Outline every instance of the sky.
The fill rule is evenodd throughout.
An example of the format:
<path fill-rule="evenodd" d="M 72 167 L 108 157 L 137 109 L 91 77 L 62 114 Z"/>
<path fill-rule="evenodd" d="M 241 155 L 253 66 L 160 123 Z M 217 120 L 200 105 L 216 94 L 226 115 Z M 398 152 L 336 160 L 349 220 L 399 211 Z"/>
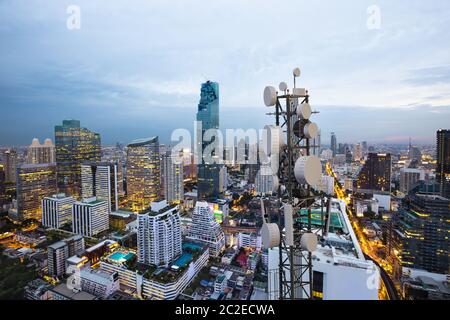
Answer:
<path fill-rule="evenodd" d="M 299 66 L 303 72 L 297 84 L 309 90 L 312 108 L 321 112 L 314 118 L 321 130 L 323 143 L 328 143 L 331 132 L 336 132 L 338 142 L 358 142 L 364 140 L 371 142 L 406 143 L 410 136 L 415 143 L 434 143 L 436 129 L 450 127 L 450 2 L 446 0 L 369 0 L 286 1 L 282 0 L 146 0 L 97 0 L 0 0 L 0 145 L 29 144 L 33 137 L 53 139 L 53 127 L 64 119 L 79 119 L 83 126 L 100 133 L 104 144 L 125 143 L 137 138 L 159 135 L 162 142 L 169 142 L 171 132 L 178 128 L 192 129 L 200 93 L 200 84 L 209 79 L 220 84 L 220 128 L 261 128 L 274 120 L 264 114 L 270 111 L 263 103 L 262 95 L 265 85 L 277 86 L 283 80 L 292 88 L 292 68 Z M 79 21 L 70 9 L 71 5 L 79 7 Z M 68 28 L 68 20 L 74 23 L 81 28 Z"/>

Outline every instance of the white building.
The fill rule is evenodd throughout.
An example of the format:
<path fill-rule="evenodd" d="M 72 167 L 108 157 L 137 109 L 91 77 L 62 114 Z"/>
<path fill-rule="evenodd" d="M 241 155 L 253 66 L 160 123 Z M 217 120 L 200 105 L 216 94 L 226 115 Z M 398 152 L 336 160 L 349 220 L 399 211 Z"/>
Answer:
<path fill-rule="evenodd" d="M 183 164 L 180 157 L 179 164 L 171 154 L 165 154 L 162 159 L 164 191 L 164 197 L 168 203 L 180 203 L 183 199 L 184 195 L 183 174 Z"/>
<path fill-rule="evenodd" d="M 227 167 L 225 166 L 221 166 L 219 173 L 219 192 L 221 193 L 225 192 L 228 188 L 228 174 Z"/>
<path fill-rule="evenodd" d="M 85 199 L 95 197 L 99 200 L 108 202 L 108 212 L 118 211 L 118 193 L 119 195 L 118 186 L 118 163 L 102 163 L 98 164 L 86 163 L 81 165 L 82 198 Z"/>
<path fill-rule="evenodd" d="M 345 201 L 333 199 L 331 213 L 332 217 L 326 234 L 323 238 L 323 242 L 319 243 L 317 249 L 312 252 L 313 278 L 313 297 L 317 299 L 330 300 L 378 300 L 378 291 L 380 283 L 380 275 L 378 267 L 371 260 L 366 260 L 360 247 L 350 222 L 345 212 Z M 269 299 L 278 299 L 278 272 L 279 254 L 278 247 L 269 250 Z M 319 225 L 313 225 L 313 230 L 321 226 Z M 305 273 L 305 280 L 308 280 L 308 275 Z M 321 212 L 319 207 L 316 212 Z M 287 280 L 289 280 L 289 274 L 287 274 Z M 308 286 L 305 290 L 309 290 Z"/>
<path fill-rule="evenodd" d="M 273 180 L 278 178 L 274 177 L 273 172 L 270 166 L 268 165 L 262 165 L 257 173 L 255 178 L 256 192 L 263 195 L 267 194 L 271 195 L 275 190 L 274 191 L 275 185 L 275 181 Z"/>
<path fill-rule="evenodd" d="M 101 270 L 86 268 L 79 273 L 81 290 L 88 293 L 100 298 L 106 298 L 114 292 L 119 290 L 119 276 L 118 272 L 109 273 Z"/>
<path fill-rule="evenodd" d="M 164 300 L 174 300 L 179 294 L 185 290 L 192 280 L 207 263 L 209 257 L 208 250 L 203 250 L 197 258 L 189 262 L 188 266 L 170 281 L 165 282 L 161 282 L 130 267 L 128 261 L 135 259 L 136 255 L 132 250 L 128 250 L 123 248 L 101 259 L 100 264 L 100 269 L 109 273 L 118 272 L 121 287 L 128 289 L 126 290 L 134 291 L 136 295 L 145 299 Z M 116 258 L 119 254 L 120 258 Z"/>
<path fill-rule="evenodd" d="M 165 200 L 158 202 L 153 202 L 149 211 L 142 213 L 138 215 L 138 261 L 143 264 L 160 266 L 161 265 L 167 266 L 178 257 L 182 254 L 181 220 L 178 210 L 178 206 L 173 205 L 169 206 Z"/>
<path fill-rule="evenodd" d="M 192 217 L 192 226 L 189 234 L 187 238 L 190 239 L 200 241 L 207 244 L 209 247 L 209 252 L 211 256 L 217 256 L 224 250 L 225 244 L 225 240 L 224 233 L 219 223 L 215 219 L 212 209 L 208 203 L 203 201 L 198 201 L 193 212 Z"/>
<path fill-rule="evenodd" d="M 58 229 L 62 226 L 66 224 L 71 222 L 72 218 L 72 207 L 76 200 L 62 193 L 63 194 L 57 194 L 50 197 L 46 197 L 42 199 L 42 224 L 46 227 Z"/>
<path fill-rule="evenodd" d="M 255 233 L 253 233 L 239 232 L 238 237 L 237 244 L 238 248 L 244 247 L 251 248 L 255 250 L 261 250 L 262 244 L 261 236 Z"/>
<path fill-rule="evenodd" d="M 86 236 L 92 237 L 100 233 L 109 229 L 109 212 L 108 203 L 104 201 L 97 200 L 95 196 L 91 198 L 85 199 L 83 201 L 74 203 L 72 213 L 72 228 L 74 233 L 79 234 Z"/>
<path fill-rule="evenodd" d="M 40 143 L 38 139 L 34 138 L 31 145 L 27 148 L 27 164 L 34 164 L 55 163 L 55 147 L 50 139 L 46 139 L 42 145 Z"/>
<path fill-rule="evenodd" d="M 65 274 L 67 265 L 66 260 L 70 257 L 79 254 L 83 253 L 85 249 L 85 244 L 84 240 L 82 236 L 77 235 L 63 240 L 55 243 L 47 247 L 48 261 L 48 274 L 54 276 L 61 276 Z"/>

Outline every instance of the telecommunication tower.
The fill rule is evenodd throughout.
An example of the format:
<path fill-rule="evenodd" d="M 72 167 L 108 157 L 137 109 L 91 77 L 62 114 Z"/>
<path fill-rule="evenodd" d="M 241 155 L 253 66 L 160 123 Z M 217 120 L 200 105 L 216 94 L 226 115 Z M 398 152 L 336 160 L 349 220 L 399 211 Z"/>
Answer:
<path fill-rule="evenodd" d="M 319 189 L 322 182 L 322 166 L 319 158 L 311 153 L 317 146 L 312 143 L 317 138 L 319 130 L 317 125 L 310 121 L 311 116 L 318 112 L 313 112 L 309 103 L 310 96 L 306 88 L 296 88 L 296 80 L 300 75 L 300 69 L 296 67 L 293 71 L 294 86 L 291 91 L 285 82 L 279 83 L 279 92 L 273 86 L 267 86 L 264 91 L 264 100 L 266 107 L 275 107 L 275 111 L 267 114 L 275 117 L 275 125 L 266 125 L 268 150 L 267 152 L 275 182 L 274 190 L 277 194 L 278 208 L 278 221 L 274 223 L 266 216 L 264 200 L 260 200 L 264 222 L 261 231 L 264 247 L 271 249 L 278 248 L 278 298 L 282 300 L 289 299 L 311 299 L 313 295 L 313 289 L 312 252 L 317 248 L 318 236 L 322 235 L 328 220 L 329 208 L 327 212 L 323 212 L 325 193 Z M 321 232 L 312 229 L 312 207 L 321 202 Z"/>

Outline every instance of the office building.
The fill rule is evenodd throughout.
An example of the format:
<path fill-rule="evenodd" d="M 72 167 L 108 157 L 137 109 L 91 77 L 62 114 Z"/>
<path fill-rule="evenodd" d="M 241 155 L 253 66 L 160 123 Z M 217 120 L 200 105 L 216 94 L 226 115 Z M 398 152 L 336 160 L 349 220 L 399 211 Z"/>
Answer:
<path fill-rule="evenodd" d="M 216 220 L 212 209 L 213 205 L 203 201 L 197 201 L 195 208 L 192 215 L 192 226 L 187 237 L 190 239 L 202 242 L 209 246 L 209 254 L 212 256 L 217 256 L 224 250 L 225 244 L 225 240 L 224 233 L 220 225 Z"/>
<path fill-rule="evenodd" d="M 83 199 L 83 201 L 77 202 L 74 203 L 72 213 L 72 228 L 74 233 L 90 237 L 96 236 L 100 233 L 109 229 L 109 211 L 107 202 L 98 200 L 94 197 L 91 198 Z"/>
<path fill-rule="evenodd" d="M 442 196 L 450 199 L 450 130 L 445 130 L 441 129 L 437 131 L 437 156 L 436 177 L 439 184 Z"/>
<path fill-rule="evenodd" d="M 54 163 L 49 164 L 26 164 L 22 165 L 17 168 L 17 205 L 18 217 L 21 219 L 28 219 L 32 218 L 40 221 L 42 217 L 42 199 L 57 193 L 57 184 L 56 167 Z"/>
<path fill-rule="evenodd" d="M 180 220 L 179 209 L 177 205 L 168 205 L 166 200 L 152 203 L 150 209 L 142 213 L 138 214 L 138 260 L 141 264 L 160 266 L 167 266 L 180 256 L 182 252 L 181 224 Z"/>
<path fill-rule="evenodd" d="M 425 178 L 425 173 L 423 170 L 412 168 L 401 168 L 400 171 L 400 184 L 399 188 L 401 192 L 406 193 L 407 193 L 417 185 L 420 180 L 424 180 Z"/>
<path fill-rule="evenodd" d="M 332 153 L 333 158 L 337 153 L 338 152 L 337 147 L 337 141 L 336 136 L 334 132 L 332 132 L 331 135 L 331 148 L 330 146 Z"/>
<path fill-rule="evenodd" d="M 73 204 L 77 201 L 72 197 L 67 196 L 64 194 L 56 194 L 49 197 L 44 197 L 42 201 L 42 224 L 46 227 L 58 229 L 67 224 L 71 223 L 72 219 L 72 210 Z"/>
<path fill-rule="evenodd" d="M 149 207 L 152 202 L 158 200 L 160 193 L 160 165 L 159 144 L 158 137 L 154 137 L 152 138 L 135 140 L 128 145 L 127 150 L 126 178 L 127 190 L 127 198 L 131 206 L 133 211 L 140 211 Z"/>
<path fill-rule="evenodd" d="M 184 195 L 183 174 L 183 163 L 181 162 L 182 158 L 174 159 L 170 153 L 167 153 L 162 156 L 163 170 L 164 198 L 170 203 L 180 203 L 183 199 Z"/>
<path fill-rule="evenodd" d="M 16 176 L 17 158 L 17 154 L 15 150 L 10 149 L 4 152 L 4 161 L 5 181 L 8 182 L 16 182 Z"/>
<path fill-rule="evenodd" d="M 95 197 L 99 200 L 108 202 L 108 211 L 110 212 L 117 211 L 119 202 L 118 181 L 118 164 L 113 162 L 110 163 L 82 163 L 81 168 L 82 199 Z"/>
<path fill-rule="evenodd" d="M 391 154 L 369 153 L 367 159 L 364 164 L 359 173 L 356 182 L 356 187 L 358 190 L 358 192 L 368 193 L 376 191 L 378 193 L 383 192 L 390 193 L 391 187 Z"/>
<path fill-rule="evenodd" d="M 201 85 L 201 94 L 198 106 L 197 119 L 198 123 L 201 128 L 197 128 L 197 139 L 196 144 L 198 157 L 197 174 L 197 179 L 198 199 L 202 200 L 209 199 L 213 199 L 218 197 L 220 193 L 220 164 L 212 163 L 212 160 L 204 159 L 203 154 L 204 150 L 212 141 L 204 141 L 199 139 L 204 136 L 205 132 L 210 129 L 219 129 L 219 85 L 215 82 L 207 81 Z M 214 159 L 218 158 L 221 155 L 212 155 Z"/>
<path fill-rule="evenodd" d="M 46 139 L 42 145 L 37 138 L 33 138 L 31 145 L 27 148 L 27 163 L 31 164 L 50 163 L 55 163 L 55 147 L 50 139 Z"/>
<path fill-rule="evenodd" d="M 81 198 L 81 164 L 87 161 L 100 162 L 101 158 L 101 148 L 100 135 L 85 128 L 80 127 L 80 121 L 76 120 L 64 120 L 62 124 L 55 126 L 55 137 L 56 159 L 58 174 L 58 186 L 59 192 L 64 193 L 77 199 Z"/>
<path fill-rule="evenodd" d="M 403 267 L 425 270 L 429 272 L 449 274 L 449 249 L 448 230 L 450 230 L 450 224 L 449 220 L 450 212 L 450 200 L 437 195 L 420 193 L 415 193 L 408 196 L 404 199 L 396 217 L 395 226 L 395 231 L 393 235 L 393 241 L 399 253 L 398 257 Z"/>

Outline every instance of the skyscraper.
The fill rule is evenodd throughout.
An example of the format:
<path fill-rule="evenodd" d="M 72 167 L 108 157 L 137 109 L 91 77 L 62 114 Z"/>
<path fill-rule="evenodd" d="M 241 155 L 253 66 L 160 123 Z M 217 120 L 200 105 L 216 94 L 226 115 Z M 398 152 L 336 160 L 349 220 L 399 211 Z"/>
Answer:
<path fill-rule="evenodd" d="M 194 240 L 202 242 L 209 246 L 209 254 L 212 256 L 217 256 L 224 250 L 225 244 L 225 240 L 224 233 L 219 223 L 215 219 L 212 209 L 208 203 L 203 201 L 197 201 L 194 211 L 192 215 L 192 226 L 189 233 L 188 238 Z"/>
<path fill-rule="evenodd" d="M 82 199 L 95 197 L 99 200 L 106 201 L 108 204 L 108 208 L 109 212 L 118 211 L 118 164 L 113 162 L 109 163 L 103 162 L 105 163 L 83 163 L 81 167 Z"/>
<path fill-rule="evenodd" d="M 73 203 L 72 218 L 72 228 L 74 233 L 90 237 L 96 236 L 98 234 L 109 229 L 109 220 L 108 203 L 105 201 L 100 201 L 94 197 L 92 198 L 83 199 L 83 201 Z"/>
<path fill-rule="evenodd" d="M 450 199 L 450 130 L 439 129 L 437 132 L 437 158 L 436 177 L 439 184 L 442 196 Z"/>
<path fill-rule="evenodd" d="M 55 149 L 53 144 L 50 139 L 46 139 L 43 145 L 41 145 L 38 139 L 34 138 L 31 145 L 28 147 L 27 154 L 27 163 L 31 164 L 48 163 L 55 163 Z"/>
<path fill-rule="evenodd" d="M 57 242 L 49 246 L 48 247 L 48 273 L 53 276 L 61 276 L 65 274 L 66 268 L 66 259 L 72 256 L 82 254 L 85 249 L 85 244 L 84 239 L 81 235 L 76 235 L 71 237 Z"/>
<path fill-rule="evenodd" d="M 58 175 L 58 187 L 60 192 L 70 195 L 78 199 L 81 195 L 81 164 L 86 161 L 100 162 L 101 158 L 101 148 L 100 135 L 85 128 L 80 128 L 80 121 L 76 120 L 64 120 L 62 124 L 55 126 L 55 134 L 56 156 Z"/>
<path fill-rule="evenodd" d="M 417 193 L 411 194 L 404 199 L 396 217 L 396 228 L 398 232 L 394 232 L 395 241 L 399 248 L 399 256 L 401 264 L 405 267 L 423 269 L 432 272 L 448 274 L 449 270 L 449 242 L 448 237 L 450 209 L 450 200 L 437 195 Z"/>
<path fill-rule="evenodd" d="M 197 121 L 201 123 L 201 131 L 198 130 L 197 135 L 197 139 L 201 138 L 208 129 L 219 129 L 219 85 L 215 82 L 208 81 L 201 85 L 201 94 L 198 106 Z M 205 149 L 212 141 L 205 141 L 201 140 L 197 140 L 197 151 L 199 155 L 199 160 L 197 176 L 198 199 L 210 199 L 217 198 L 220 192 L 220 181 L 219 177 L 221 165 L 210 163 L 205 159 L 203 157 L 203 152 Z M 221 155 L 212 155 L 216 157 Z"/>
<path fill-rule="evenodd" d="M 183 164 L 180 157 L 178 164 L 174 158 L 173 158 L 171 153 L 165 153 L 162 158 L 163 168 L 164 198 L 170 203 L 178 203 L 182 201 L 184 196 L 183 177 Z"/>
<path fill-rule="evenodd" d="M 26 164 L 22 165 L 17 168 L 17 196 L 18 214 L 21 219 L 26 219 L 33 218 L 37 220 L 41 220 L 42 215 L 41 213 L 42 199 L 57 193 L 56 165 L 53 163 L 48 164 Z"/>
<path fill-rule="evenodd" d="M 158 202 L 152 202 L 151 208 L 138 215 L 138 261 L 146 265 L 167 266 L 182 254 L 182 250 L 181 223 L 177 205 L 168 205 L 166 200 Z"/>
<path fill-rule="evenodd" d="M 337 153 L 337 141 L 336 136 L 334 132 L 332 132 L 331 135 L 331 149 L 333 154 L 333 158 Z"/>
<path fill-rule="evenodd" d="M 127 184 L 127 198 L 133 210 L 138 211 L 148 208 L 152 202 L 157 200 L 159 198 L 160 190 L 160 165 L 159 144 L 158 137 L 151 138 L 136 140 L 130 143 L 127 148 L 126 180 Z"/>
<path fill-rule="evenodd" d="M 400 188 L 399 186 L 400 191 L 404 193 L 408 193 L 413 187 L 415 187 L 420 180 L 424 180 L 425 174 L 423 170 L 411 168 L 401 168 L 400 171 Z"/>
<path fill-rule="evenodd" d="M 47 227 L 58 229 L 64 225 L 70 223 L 72 220 L 72 209 L 75 199 L 71 197 L 65 196 L 65 194 L 56 194 L 49 197 L 44 197 L 42 201 L 42 224 Z"/>
<path fill-rule="evenodd" d="M 16 180 L 16 176 L 17 158 L 17 154 L 15 150 L 11 149 L 4 152 L 5 159 L 5 164 L 4 168 L 5 174 L 5 181 L 8 182 L 15 182 Z"/>
<path fill-rule="evenodd" d="M 360 171 L 357 178 L 356 183 L 356 187 L 360 192 L 369 191 L 379 191 L 383 192 L 390 193 L 391 187 L 391 154 L 369 153 L 366 161 Z"/>

